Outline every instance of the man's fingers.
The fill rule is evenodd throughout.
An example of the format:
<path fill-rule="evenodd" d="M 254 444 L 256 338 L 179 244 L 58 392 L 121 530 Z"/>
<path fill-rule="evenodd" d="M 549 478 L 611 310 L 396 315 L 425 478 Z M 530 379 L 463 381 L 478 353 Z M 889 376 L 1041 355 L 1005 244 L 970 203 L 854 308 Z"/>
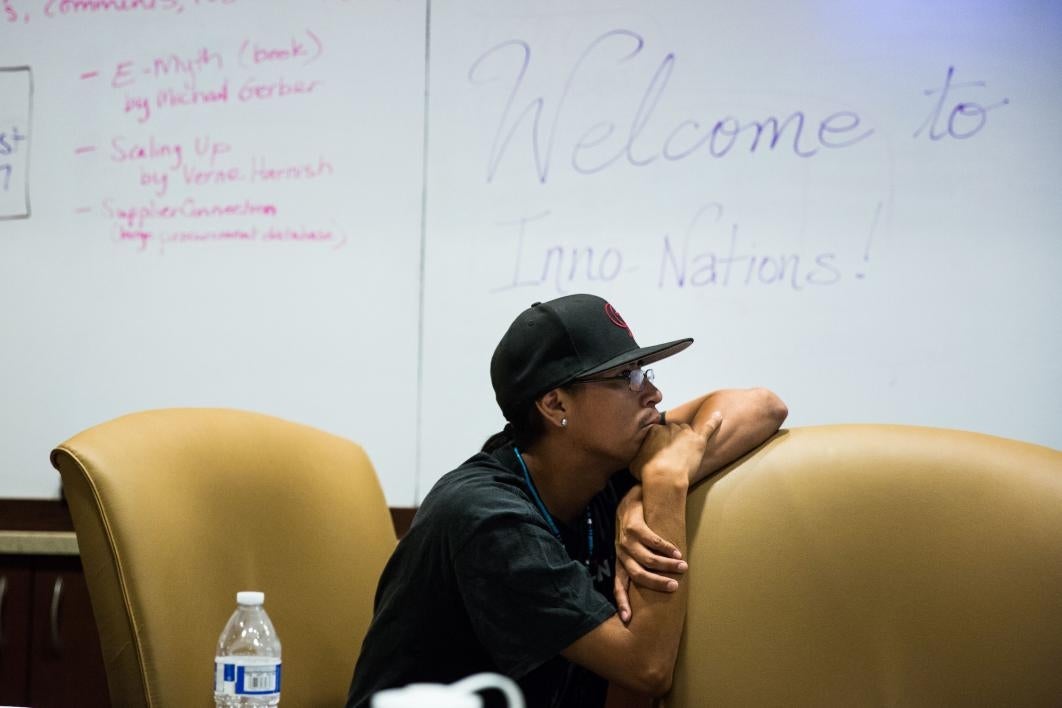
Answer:
<path fill-rule="evenodd" d="M 652 532 L 649 527 L 644 525 L 632 526 L 628 534 L 623 534 L 618 545 L 626 555 L 646 568 L 668 572 L 680 573 L 685 571 L 685 564 L 682 560 L 682 553 L 675 545 Z"/>
<path fill-rule="evenodd" d="M 714 411 L 708 418 L 697 422 L 694 429 L 698 433 L 709 439 L 713 436 L 718 429 L 722 421 L 722 415 L 720 411 Z"/>
<path fill-rule="evenodd" d="M 675 545 L 656 534 L 646 524 L 633 525 L 628 529 L 630 537 L 639 544 L 659 556 L 681 559 L 681 553 Z M 624 546 L 637 547 L 629 538 L 624 538 Z"/>
<path fill-rule="evenodd" d="M 650 572 L 631 558 L 623 558 L 622 567 L 630 581 L 641 588 L 661 592 L 672 592 L 678 589 L 678 582 L 672 578 Z M 621 563 L 617 563 L 617 568 L 621 567 Z"/>
<path fill-rule="evenodd" d="M 660 592 L 675 592 L 678 588 L 678 582 L 674 579 L 649 573 L 643 570 L 640 574 L 631 576 L 631 582 L 644 589 Z"/>
<path fill-rule="evenodd" d="M 629 623 L 632 614 L 630 607 L 628 592 L 629 577 L 621 562 L 617 562 L 615 567 L 614 590 L 614 595 L 616 600 L 617 610 L 621 621 L 625 624 Z"/>
<path fill-rule="evenodd" d="M 637 563 L 645 569 L 655 571 L 667 573 L 682 574 L 688 569 L 687 563 L 679 558 L 661 556 L 652 552 L 648 549 L 643 547 L 628 551 L 628 555 Z"/>
<path fill-rule="evenodd" d="M 681 553 L 675 545 L 655 533 L 645 522 L 643 517 L 635 519 L 630 519 L 627 528 L 619 528 L 620 542 L 626 549 L 634 548 L 639 544 L 662 556 L 677 558 L 681 558 Z"/>

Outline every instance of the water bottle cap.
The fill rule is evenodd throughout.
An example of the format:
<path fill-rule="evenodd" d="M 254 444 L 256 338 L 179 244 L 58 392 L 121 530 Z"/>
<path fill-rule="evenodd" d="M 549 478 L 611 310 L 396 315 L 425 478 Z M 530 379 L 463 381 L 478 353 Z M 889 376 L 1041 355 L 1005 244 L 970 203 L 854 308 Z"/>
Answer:
<path fill-rule="evenodd" d="M 236 596 L 238 605 L 261 606 L 264 602 L 264 593 L 259 591 L 239 591 Z"/>

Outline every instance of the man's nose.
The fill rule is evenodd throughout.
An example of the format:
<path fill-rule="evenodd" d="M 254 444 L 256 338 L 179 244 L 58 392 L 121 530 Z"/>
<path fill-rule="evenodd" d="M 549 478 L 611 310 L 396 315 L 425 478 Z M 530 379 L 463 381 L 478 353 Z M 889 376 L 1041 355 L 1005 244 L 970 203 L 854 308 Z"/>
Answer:
<path fill-rule="evenodd" d="M 647 407 L 654 407 L 662 401 L 662 393 L 653 382 L 646 380 L 642 391 L 644 404 Z"/>

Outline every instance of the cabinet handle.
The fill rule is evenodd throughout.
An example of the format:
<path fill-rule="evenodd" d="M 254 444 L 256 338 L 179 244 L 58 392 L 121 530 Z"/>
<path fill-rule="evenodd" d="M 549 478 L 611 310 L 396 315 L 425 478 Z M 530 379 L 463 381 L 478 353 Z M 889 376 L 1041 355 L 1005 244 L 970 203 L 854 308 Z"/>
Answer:
<path fill-rule="evenodd" d="M 62 644 L 59 634 L 59 612 L 63 589 L 63 578 L 60 576 L 54 580 L 50 612 L 50 632 L 51 646 L 52 650 L 57 652 L 61 650 Z"/>
<path fill-rule="evenodd" d="M 0 647 L 6 646 L 6 640 L 4 635 L 3 624 L 4 610 L 7 588 L 7 575 L 3 576 L 0 576 Z"/>

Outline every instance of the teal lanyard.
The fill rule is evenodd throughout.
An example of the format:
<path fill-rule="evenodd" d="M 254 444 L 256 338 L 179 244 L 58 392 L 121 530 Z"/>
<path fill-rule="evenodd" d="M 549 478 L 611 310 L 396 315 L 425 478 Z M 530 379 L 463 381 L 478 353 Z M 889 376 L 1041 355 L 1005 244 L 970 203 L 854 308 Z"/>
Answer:
<path fill-rule="evenodd" d="M 527 467 L 518 448 L 514 446 L 513 450 L 520 465 L 524 476 L 525 483 L 537 507 L 543 515 L 552 534 L 564 544 L 559 530 L 553 518 L 542 501 L 532 480 Z M 586 511 L 587 551 L 588 556 L 584 562 L 589 567 L 593 553 L 593 529 L 591 512 L 588 504 Z"/>

